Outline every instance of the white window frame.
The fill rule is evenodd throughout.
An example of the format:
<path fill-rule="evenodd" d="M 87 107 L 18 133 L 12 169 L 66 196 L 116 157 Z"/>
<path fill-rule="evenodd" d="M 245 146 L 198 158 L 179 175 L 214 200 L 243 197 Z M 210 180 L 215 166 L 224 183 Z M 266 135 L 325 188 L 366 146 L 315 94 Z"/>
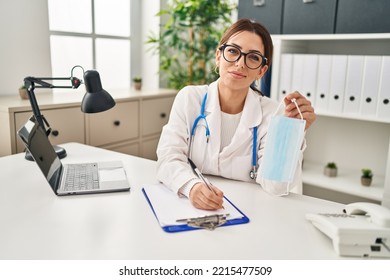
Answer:
<path fill-rule="evenodd" d="M 141 29 L 138 25 L 141 21 L 141 5 L 140 0 L 130 0 L 130 8 L 131 14 L 130 16 L 131 20 L 130 25 L 130 36 L 103 35 L 95 33 L 95 15 L 94 8 L 95 0 L 91 0 L 92 28 L 92 33 L 83 33 L 63 31 L 59 31 L 49 30 L 49 36 L 58 36 L 77 37 L 88 38 L 92 39 L 92 65 L 93 69 L 96 69 L 96 39 L 109 39 L 128 40 L 130 43 L 130 62 L 129 60 L 130 74 L 128 84 L 129 88 L 131 85 L 131 76 L 140 76 L 142 72 L 141 65 L 141 42 L 140 38 L 141 36 Z"/>

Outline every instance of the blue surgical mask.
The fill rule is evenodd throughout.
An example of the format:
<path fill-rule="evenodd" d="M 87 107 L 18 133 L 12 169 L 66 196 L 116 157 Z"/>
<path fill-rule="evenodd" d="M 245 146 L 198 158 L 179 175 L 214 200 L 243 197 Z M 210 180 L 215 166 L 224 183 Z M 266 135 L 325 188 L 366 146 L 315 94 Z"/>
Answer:
<path fill-rule="evenodd" d="M 296 169 L 298 164 L 300 152 L 305 133 L 304 131 L 306 122 L 301 115 L 301 119 L 291 118 L 277 115 L 279 116 L 272 116 L 268 129 L 264 152 L 259 169 L 259 175 L 262 180 L 264 185 L 263 188 L 267 191 L 277 195 L 284 195 L 289 193 L 290 183 L 293 181 Z M 297 105 L 294 100 L 293 102 Z"/>

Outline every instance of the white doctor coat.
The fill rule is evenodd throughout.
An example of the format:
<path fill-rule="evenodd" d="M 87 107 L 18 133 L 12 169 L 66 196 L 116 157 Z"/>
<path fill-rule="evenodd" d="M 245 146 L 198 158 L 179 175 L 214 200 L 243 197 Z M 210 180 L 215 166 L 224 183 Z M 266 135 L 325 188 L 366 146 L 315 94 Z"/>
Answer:
<path fill-rule="evenodd" d="M 252 168 L 253 127 L 258 127 L 257 136 L 257 162 L 259 167 L 263 155 L 269 121 L 279 104 L 270 98 L 261 96 L 250 88 L 248 92 L 239 124 L 230 144 L 220 151 L 221 135 L 221 112 L 218 91 L 218 80 L 209 85 L 195 86 L 187 86 L 178 93 L 173 104 L 168 123 L 163 128 L 157 150 L 157 179 L 177 193 L 181 187 L 190 181 L 197 179 L 187 160 L 191 130 L 195 120 L 200 114 L 202 101 L 206 93 L 208 93 L 207 101 L 205 105 L 205 114 L 210 132 L 209 142 L 207 143 L 204 120 L 200 120 L 197 127 L 192 146 L 191 156 L 194 163 L 202 173 L 243 181 L 254 182 L 249 175 Z M 303 143 L 293 183 L 289 185 L 293 192 L 302 193 L 301 172 L 302 160 L 305 143 Z M 278 189 L 287 185 L 273 182 L 264 182 L 259 176 L 255 181 L 269 192 L 278 193 Z"/>

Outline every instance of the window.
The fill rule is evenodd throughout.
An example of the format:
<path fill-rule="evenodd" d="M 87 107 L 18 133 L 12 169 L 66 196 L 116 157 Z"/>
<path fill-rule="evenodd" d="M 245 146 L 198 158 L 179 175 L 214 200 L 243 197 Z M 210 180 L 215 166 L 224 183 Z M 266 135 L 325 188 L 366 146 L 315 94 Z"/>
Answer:
<path fill-rule="evenodd" d="M 109 89 L 130 87 L 131 78 L 131 44 L 130 40 L 131 0 L 48 0 L 50 38 L 52 73 L 53 77 L 62 77 L 70 74 L 70 69 L 76 65 L 80 65 L 86 70 L 91 69 L 95 69 L 100 73 L 102 81 L 103 87 Z M 75 76 L 81 76 L 81 74 L 75 72 Z"/>

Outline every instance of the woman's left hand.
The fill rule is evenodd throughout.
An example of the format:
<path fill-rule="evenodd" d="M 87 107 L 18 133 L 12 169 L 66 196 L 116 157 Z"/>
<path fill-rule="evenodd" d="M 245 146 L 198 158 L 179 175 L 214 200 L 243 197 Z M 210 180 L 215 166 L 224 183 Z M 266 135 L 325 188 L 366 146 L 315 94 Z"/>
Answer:
<path fill-rule="evenodd" d="M 294 92 L 289 94 L 285 97 L 284 101 L 286 106 L 285 107 L 285 115 L 288 117 L 296 118 L 301 119 L 301 117 L 298 111 L 296 105 L 291 101 L 295 98 L 297 104 L 301 112 L 303 117 L 306 121 L 306 125 L 305 130 L 309 128 L 316 118 L 316 116 L 314 112 L 314 108 L 312 107 L 311 102 L 302 95 L 297 91 Z"/>

